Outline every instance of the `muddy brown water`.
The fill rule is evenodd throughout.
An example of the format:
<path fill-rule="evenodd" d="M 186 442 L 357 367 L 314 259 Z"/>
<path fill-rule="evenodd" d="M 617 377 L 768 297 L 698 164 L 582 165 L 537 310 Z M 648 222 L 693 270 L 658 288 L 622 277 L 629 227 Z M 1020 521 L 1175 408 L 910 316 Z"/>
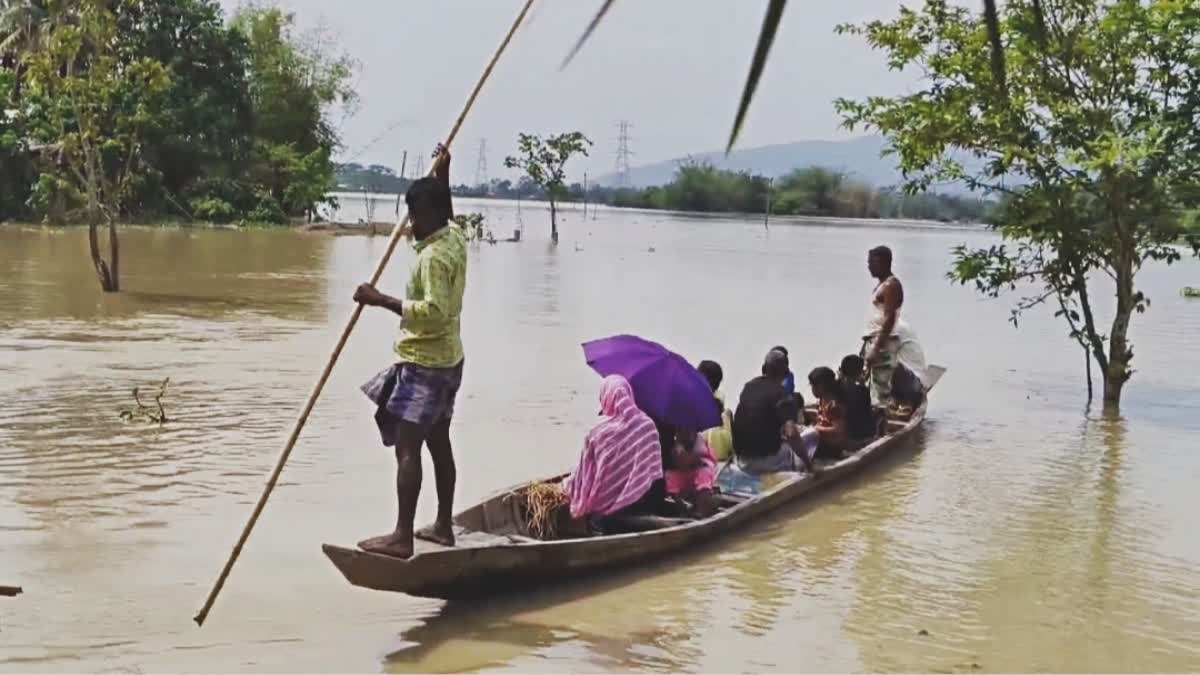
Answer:
<path fill-rule="evenodd" d="M 472 249 L 464 329 L 468 363 L 455 426 L 460 506 L 511 483 L 571 466 L 594 413 L 597 379 L 582 362 L 580 341 L 626 331 L 660 339 L 695 360 L 714 357 L 725 366 L 730 397 L 754 373 L 766 348 L 786 343 L 798 375 L 854 349 L 872 285 L 865 271 L 865 250 L 890 243 L 907 290 L 906 315 L 923 339 L 929 359 L 950 369 L 932 398 L 931 419 L 912 448 L 855 482 L 699 551 L 638 571 L 488 602 L 455 605 L 351 588 L 320 553 L 321 542 L 349 543 L 387 529 L 394 516 L 391 457 L 379 445 L 359 384 L 387 363 L 397 321 L 382 312 L 368 312 L 360 323 L 263 517 L 205 627 L 191 622 L 245 520 L 295 416 L 351 308 L 350 295 L 384 249 L 384 239 L 271 231 L 129 229 L 122 235 L 123 294 L 103 296 L 86 264 L 86 237 L 77 229 L 0 227 L 0 582 L 25 586 L 26 594 L 0 602 L 0 669 L 7 671 L 830 671 L 1200 671 L 1200 537 L 1196 533 L 1200 419 L 1200 303 L 1178 293 L 1200 278 L 1197 262 L 1148 269 L 1140 280 L 1153 308 L 1135 320 L 1136 373 L 1118 419 L 1084 409 L 1081 354 L 1046 310 L 1010 327 L 1007 302 L 989 301 L 944 280 L 951 245 L 992 239 L 979 230 L 810 225 L 764 227 L 758 221 L 605 210 L 594 220 L 568 210 L 560 247 L 549 247 L 545 215 L 527 203 L 521 212 L 527 241 Z M 118 417 L 134 386 L 149 388 L 168 376 L 167 424 L 124 423 Z M 459 207 L 483 210 L 498 233 L 515 227 L 515 209 L 494 203 Z M 400 290 L 412 253 L 401 249 L 381 286 Z M 419 517 L 433 516 L 432 484 L 425 486 Z"/>

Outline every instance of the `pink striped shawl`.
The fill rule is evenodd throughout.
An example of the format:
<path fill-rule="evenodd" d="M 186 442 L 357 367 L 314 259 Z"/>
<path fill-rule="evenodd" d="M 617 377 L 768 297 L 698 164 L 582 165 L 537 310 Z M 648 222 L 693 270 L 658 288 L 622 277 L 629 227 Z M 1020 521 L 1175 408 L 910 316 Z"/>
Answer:
<path fill-rule="evenodd" d="M 637 501 L 648 491 L 654 481 L 664 476 L 658 431 L 652 420 L 636 406 L 630 385 L 624 377 L 613 375 L 605 378 L 601 384 L 600 399 L 603 420 L 588 433 L 577 467 L 567 486 L 572 517 L 609 515 Z"/>

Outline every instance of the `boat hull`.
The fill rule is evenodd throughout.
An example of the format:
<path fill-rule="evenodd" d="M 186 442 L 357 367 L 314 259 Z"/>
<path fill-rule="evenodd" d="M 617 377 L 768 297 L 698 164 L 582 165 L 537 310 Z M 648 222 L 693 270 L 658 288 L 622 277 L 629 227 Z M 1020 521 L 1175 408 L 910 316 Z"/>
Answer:
<path fill-rule="evenodd" d="M 456 547 L 446 547 L 418 540 L 414 556 L 408 560 L 330 544 L 323 545 L 323 552 L 351 584 L 369 589 L 444 599 L 473 598 L 521 587 L 581 577 L 592 573 L 635 565 L 691 548 L 737 530 L 769 512 L 841 482 L 875 462 L 904 447 L 924 421 L 928 400 L 905 422 L 852 455 L 825 468 L 819 476 L 796 474 L 754 497 L 725 509 L 711 517 L 644 532 L 544 541 L 513 534 L 492 534 L 481 530 L 490 518 L 485 507 L 499 503 L 528 483 L 501 492 L 455 518 L 457 523 L 478 528 L 460 530 Z M 944 371 L 935 366 L 935 383 Z"/>

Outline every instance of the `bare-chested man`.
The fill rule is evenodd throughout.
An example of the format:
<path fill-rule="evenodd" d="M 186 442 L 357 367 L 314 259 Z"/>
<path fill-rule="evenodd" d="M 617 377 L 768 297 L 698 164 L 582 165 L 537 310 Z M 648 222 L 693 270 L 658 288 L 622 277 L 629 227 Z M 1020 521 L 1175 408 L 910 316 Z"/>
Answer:
<path fill-rule="evenodd" d="M 900 318 L 900 310 L 904 302 L 904 290 L 900 281 L 892 272 L 892 252 L 887 246 L 877 246 L 868 252 L 868 271 L 879 282 L 872 293 L 872 306 L 864 334 L 865 361 L 870 369 L 872 398 L 877 405 L 889 405 L 897 398 L 893 389 L 896 372 L 898 368 L 917 382 L 903 384 L 903 389 L 915 389 L 916 392 L 904 391 L 902 398 L 906 399 L 923 390 L 925 375 L 925 361 L 923 352 L 913 332 Z"/>

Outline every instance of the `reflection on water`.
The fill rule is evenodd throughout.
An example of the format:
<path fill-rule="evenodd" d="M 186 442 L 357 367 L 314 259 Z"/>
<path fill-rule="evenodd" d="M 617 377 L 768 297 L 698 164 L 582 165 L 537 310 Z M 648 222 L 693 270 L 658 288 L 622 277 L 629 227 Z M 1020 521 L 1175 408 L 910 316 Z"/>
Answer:
<path fill-rule="evenodd" d="M 968 230 L 761 226 L 756 222 L 607 211 L 594 221 L 565 212 L 561 247 L 549 247 L 538 208 L 524 205 L 527 241 L 472 249 L 464 332 L 470 359 L 454 433 L 460 461 L 460 504 L 522 479 L 570 466 L 593 414 L 596 379 L 581 360 L 580 341 L 627 331 L 662 340 L 692 358 L 721 361 L 733 396 L 770 345 L 788 344 L 799 372 L 853 350 L 872 286 L 862 267 L 867 247 L 892 244 L 909 294 L 908 318 L 922 334 L 930 359 L 950 368 L 933 399 L 932 419 L 910 448 L 864 477 L 726 539 L 648 568 L 476 605 L 452 605 L 350 588 L 318 552 L 320 542 L 352 542 L 393 519 L 389 454 L 379 447 L 359 383 L 387 362 L 396 322 L 384 313 L 366 312 L 209 623 L 200 631 L 190 621 L 251 507 L 289 427 L 348 312 L 350 294 L 382 253 L 385 240 L 296 233 L 131 229 L 123 236 L 123 294 L 98 293 L 81 230 L 0 228 L 0 549 L 0 582 L 22 584 L 27 594 L 3 604 L 2 670 L 385 670 L 390 672 L 672 670 L 717 671 L 1179 671 L 1200 669 L 1200 547 L 1191 522 L 1200 403 L 1186 374 L 1200 367 L 1192 342 L 1200 327 L 1200 305 L 1177 295 L 1200 271 L 1194 261 L 1143 273 L 1154 308 L 1135 322 L 1138 363 L 1122 418 L 1083 412 L 1079 357 L 1051 317 L 1030 317 L 1017 332 L 1006 325 L 1007 309 L 944 281 L 950 246 L 990 236 Z M 116 417 L 134 386 L 149 387 L 169 376 L 168 425 L 126 424 Z M 511 207 L 478 204 L 498 233 L 516 227 Z M 381 285 L 401 289 L 412 253 L 400 251 Z M 419 516 L 433 515 L 431 489 Z"/>

